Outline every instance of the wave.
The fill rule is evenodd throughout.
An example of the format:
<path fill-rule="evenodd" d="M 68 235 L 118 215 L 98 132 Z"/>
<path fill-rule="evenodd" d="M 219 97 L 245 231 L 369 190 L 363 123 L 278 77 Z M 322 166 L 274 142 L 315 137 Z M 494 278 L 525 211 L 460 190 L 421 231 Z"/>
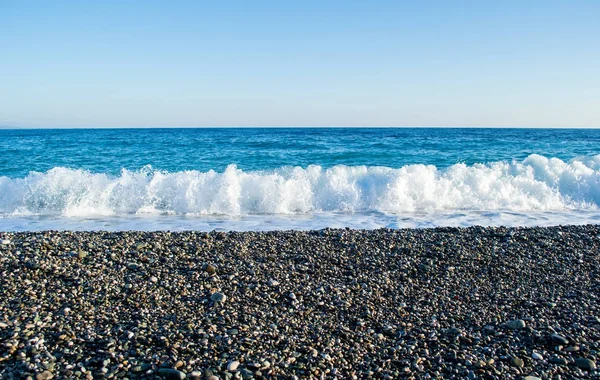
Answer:
<path fill-rule="evenodd" d="M 116 176 L 76 169 L 57 167 L 44 173 L 32 172 L 24 178 L 0 177 L 0 215 L 5 217 L 34 215 L 40 216 L 82 217 L 145 214 L 205 215 L 304 214 L 324 212 L 356 213 L 361 212 L 379 212 L 389 214 L 461 210 L 520 211 L 597 210 L 600 205 L 600 155 L 577 158 L 567 162 L 534 154 L 519 162 L 497 162 L 471 165 L 459 164 L 443 169 L 430 165 L 409 165 L 399 168 L 338 165 L 327 169 L 313 164 L 307 167 L 283 167 L 274 170 L 244 172 L 232 164 L 223 172 L 184 171 L 171 173 L 145 167 L 138 171 L 122 170 L 120 175 Z"/>

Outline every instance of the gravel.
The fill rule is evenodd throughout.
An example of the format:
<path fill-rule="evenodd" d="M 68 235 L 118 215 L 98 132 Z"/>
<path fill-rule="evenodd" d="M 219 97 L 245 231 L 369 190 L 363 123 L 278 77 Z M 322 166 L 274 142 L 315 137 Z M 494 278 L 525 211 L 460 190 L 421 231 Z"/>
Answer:
<path fill-rule="evenodd" d="M 563 226 L 548 228 L 453 228 L 363 231 L 334 229 L 306 232 L 60 232 L 14 233 L 0 232 L 0 378 L 166 378 L 170 379 L 353 378 L 490 378 L 600 378 L 597 365 L 600 353 L 600 226 Z"/>

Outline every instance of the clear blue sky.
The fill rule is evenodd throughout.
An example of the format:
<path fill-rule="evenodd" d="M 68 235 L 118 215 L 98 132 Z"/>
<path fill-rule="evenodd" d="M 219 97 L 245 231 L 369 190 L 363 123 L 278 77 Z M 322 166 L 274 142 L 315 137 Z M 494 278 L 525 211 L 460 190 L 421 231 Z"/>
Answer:
<path fill-rule="evenodd" d="M 600 0 L 397 1 L 247 1 L 54 1 L 0 0 L 0 124 L 22 127 L 213 126 L 283 126 L 364 125 L 383 126 L 505 126 L 600 127 Z"/>

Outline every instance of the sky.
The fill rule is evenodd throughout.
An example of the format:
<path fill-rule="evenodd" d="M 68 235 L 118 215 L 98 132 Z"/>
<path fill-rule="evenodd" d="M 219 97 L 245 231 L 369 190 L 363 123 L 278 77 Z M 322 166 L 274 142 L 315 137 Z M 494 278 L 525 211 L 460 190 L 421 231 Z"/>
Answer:
<path fill-rule="evenodd" d="M 408 1 L 328 0 L 278 1 L 159 1 L 153 0 L 57 1 L 0 0 L 0 126 L 23 127 L 172 127 L 213 126 L 427 126 L 600 127 L 600 0 Z"/>

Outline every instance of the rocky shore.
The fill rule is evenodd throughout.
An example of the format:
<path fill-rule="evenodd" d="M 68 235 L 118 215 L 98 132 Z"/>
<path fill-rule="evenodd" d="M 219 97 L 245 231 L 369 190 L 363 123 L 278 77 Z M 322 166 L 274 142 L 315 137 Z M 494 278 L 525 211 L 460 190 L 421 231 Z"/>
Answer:
<path fill-rule="evenodd" d="M 121 378 L 214 379 L 371 378 L 542 379 L 600 378 L 597 366 L 600 356 L 600 226 L 570 226 L 549 228 L 488 228 L 357 231 L 353 230 L 223 233 L 180 232 L 72 232 L 0 233 L 0 378 Z"/>

